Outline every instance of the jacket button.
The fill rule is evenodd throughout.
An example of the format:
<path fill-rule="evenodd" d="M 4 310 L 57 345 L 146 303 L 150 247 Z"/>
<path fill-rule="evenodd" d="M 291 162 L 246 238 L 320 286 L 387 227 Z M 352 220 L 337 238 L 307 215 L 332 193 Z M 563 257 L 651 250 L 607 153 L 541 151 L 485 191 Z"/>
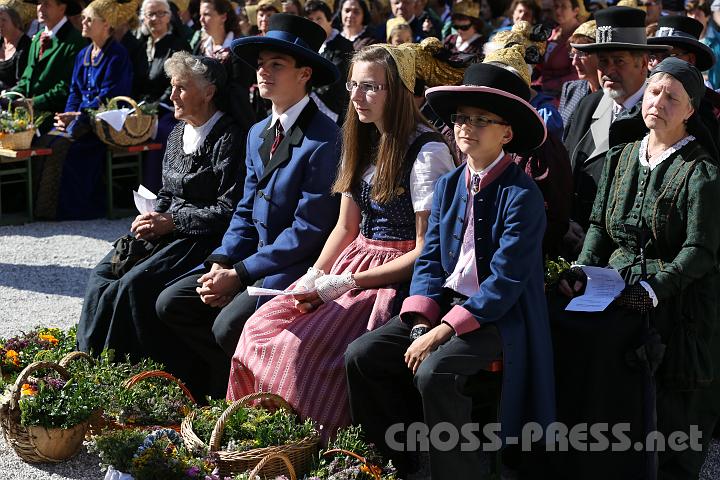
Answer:
<path fill-rule="evenodd" d="M 454 257 L 455 255 L 453 251 L 449 251 L 448 254 L 450 257 Z"/>
<path fill-rule="evenodd" d="M 263 247 L 264 245 L 264 243 L 261 239 L 258 243 L 259 248 L 260 247 Z"/>

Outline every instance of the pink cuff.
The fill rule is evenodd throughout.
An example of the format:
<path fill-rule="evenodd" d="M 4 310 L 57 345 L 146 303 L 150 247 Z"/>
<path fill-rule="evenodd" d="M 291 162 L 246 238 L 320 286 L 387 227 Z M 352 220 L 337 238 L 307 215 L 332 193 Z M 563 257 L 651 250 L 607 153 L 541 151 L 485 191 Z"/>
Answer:
<path fill-rule="evenodd" d="M 427 297 L 420 295 L 414 295 L 405 299 L 401 309 L 400 316 L 403 321 L 407 321 L 407 315 L 415 314 L 419 314 L 425 317 L 433 326 L 437 325 L 440 312 L 440 307 L 435 301 Z"/>
<path fill-rule="evenodd" d="M 443 318 L 442 321 L 449 324 L 455 331 L 458 336 L 478 329 L 480 325 L 473 315 L 465 308 L 459 305 L 455 305 Z"/>

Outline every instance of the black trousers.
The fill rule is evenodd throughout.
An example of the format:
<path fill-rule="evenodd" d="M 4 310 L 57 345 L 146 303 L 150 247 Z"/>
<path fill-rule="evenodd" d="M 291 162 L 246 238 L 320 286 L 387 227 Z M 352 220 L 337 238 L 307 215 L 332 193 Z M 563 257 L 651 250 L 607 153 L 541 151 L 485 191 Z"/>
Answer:
<path fill-rule="evenodd" d="M 258 298 L 249 296 L 246 291 L 239 292 L 228 305 L 222 308 L 212 307 L 202 302 L 196 288 L 200 285 L 196 282 L 204 272 L 185 276 L 166 288 L 159 296 L 156 303 L 156 310 L 159 318 L 181 341 L 183 345 L 178 350 L 178 356 L 186 356 L 168 362 L 168 368 L 185 382 L 198 400 L 208 395 L 214 398 L 225 398 L 230 370 L 230 362 L 247 319 L 255 312 Z M 263 280 L 259 280 L 255 285 L 260 286 Z"/>
<path fill-rule="evenodd" d="M 464 335 L 452 337 L 424 360 L 414 376 L 404 361 L 404 354 L 411 343 L 409 336 L 411 327 L 395 316 L 386 325 L 357 339 L 348 347 L 345 356 L 352 419 L 354 424 L 361 424 L 369 441 L 374 443 L 386 458 L 390 458 L 403 476 L 414 469 L 412 458 L 408 453 L 391 448 L 385 441 L 386 432 L 390 426 L 399 423 L 425 422 L 430 429 L 442 422 L 449 422 L 460 432 L 463 425 L 472 422 L 473 399 L 465 390 L 467 380 L 482 371 L 501 355 L 502 343 L 496 327 L 486 326 Z M 430 443 L 430 463 L 433 480 L 476 478 L 482 467 L 480 452 L 462 452 L 459 446 L 449 451 L 440 451 Z M 393 437 L 402 442 L 402 433 Z"/>

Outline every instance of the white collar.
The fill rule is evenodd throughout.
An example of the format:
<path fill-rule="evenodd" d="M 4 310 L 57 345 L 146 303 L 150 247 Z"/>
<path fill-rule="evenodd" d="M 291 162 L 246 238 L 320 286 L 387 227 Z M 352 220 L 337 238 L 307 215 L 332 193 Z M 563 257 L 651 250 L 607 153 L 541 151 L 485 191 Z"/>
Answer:
<path fill-rule="evenodd" d="M 323 54 L 326 49 L 327 44 L 335 38 L 339 33 L 339 31 L 333 28 L 322 45 L 318 51 L 319 54 Z"/>
<path fill-rule="evenodd" d="M 359 33 L 355 35 L 350 37 L 346 37 L 349 41 L 353 41 L 353 42 L 361 35 L 366 31 L 367 27 L 368 26 L 364 26 L 360 31 Z"/>
<path fill-rule="evenodd" d="M 629 97 L 622 104 L 618 104 L 614 99 L 613 110 L 614 112 L 618 112 L 624 109 L 628 110 L 638 103 L 642 97 L 644 93 L 646 87 L 646 83 L 643 83 L 639 90 Z"/>
<path fill-rule="evenodd" d="M 183 150 L 185 154 L 190 154 L 195 152 L 201 145 L 217 122 L 223 115 L 223 111 L 217 111 L 202 125 L 198 127 L 194 127 L 186 122 L 183 132 Z"/>
<path fill-rule="evenodd" d="M 207 52 L 208 51 L 212 53 L 218 45 L 215 45 L 212 37 L 209 35 L 203 45 L 203 50 Z M 224 49 L 226 48 L 230 48 L 231 44 L 234 39 L 234 34 L 231 30 L 226 36 L 221 46 L 220 47 Z"/>
<path fill-rule="evenodd" d="M 460 35 L 458 33 L 455 43 L 458 50 L 458 51 L 463 52 L 469 48 L 470 44 L 480 37 L 480 35 L 476 33 L 467 40 L 468 41 L 463 41 Z"/>
<path fill-rule="evenodd" d="M 468 169 L 471 175 L 473 174 L 477 174 L 483 177 L 487 175 L 504 157 L 505 155 L 504 149 L 501 150 L 497 158 L 489 165 L 483 169 L 479 171 L 474 170 L 468 161 L 467 165 Z"/>
<path fill-rule="evenodd" d="M 278 118 L 284 130 L 287 133 L 297 120 L 300 114 L 310 101 L 309 95 L 305 95 L 302 99 L 279 115 L 275 110 L 275 106 L 272 107 L 272 116 L 269 128 L 270 129 L 274 128 Z"/>
<path fill-rule="evenodd" d="M 46 25 L 44 29 L 45 33 L 49 33 L 51 37 L 54 37 L 62 26 L 66 23 L 67 23 L 67 18 L 65 15 L 51 30 L 47 28 L 47 26 Z"/>
<path fill-rule="evenodd" d="M 693 135 L 688 135 L 686 136 L 664 151 L 660 156 L 649 161 L 647 149 L 649 138 L 649 134 L 643 138 L 640 145 L 639 156 L 640 164 L 644 167 L 649 167 L 651 171 L 669 157 L 688 143 L 696 139 Z"/>

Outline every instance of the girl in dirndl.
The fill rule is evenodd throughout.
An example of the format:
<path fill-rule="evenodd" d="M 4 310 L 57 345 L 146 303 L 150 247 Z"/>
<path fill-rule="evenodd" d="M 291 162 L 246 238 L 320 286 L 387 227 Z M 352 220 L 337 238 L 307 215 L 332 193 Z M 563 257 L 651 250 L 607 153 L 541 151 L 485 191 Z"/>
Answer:
<path fill-rule="evenodd" d="M 366 47 L 353 58 L 349 76 L 350 106 L 343 130 L 343 160 L 333 189 L 342 195 L 339 219 L 315 264 L 291 287 L 308 293 L 276 297 L 259 308 L 245 325 L 232 361 L 227 398 L 232 401 L 254 392 L 271 392 L 282 396 L 305 418 L 310 417 L 320 425 L 324 443 L 333 436 L 337 429 L 350 423 L 343 356 L 347 346 L 364 333 L 382 325 L 398 311 L 406 294 L 414 263 L 422 249 L 436 179 L 454 168 L 452 156 L 441 135 L 432 128 L 422 116 L 412 100 L 415 78 L 414 51 L 385 45 Z"/>

